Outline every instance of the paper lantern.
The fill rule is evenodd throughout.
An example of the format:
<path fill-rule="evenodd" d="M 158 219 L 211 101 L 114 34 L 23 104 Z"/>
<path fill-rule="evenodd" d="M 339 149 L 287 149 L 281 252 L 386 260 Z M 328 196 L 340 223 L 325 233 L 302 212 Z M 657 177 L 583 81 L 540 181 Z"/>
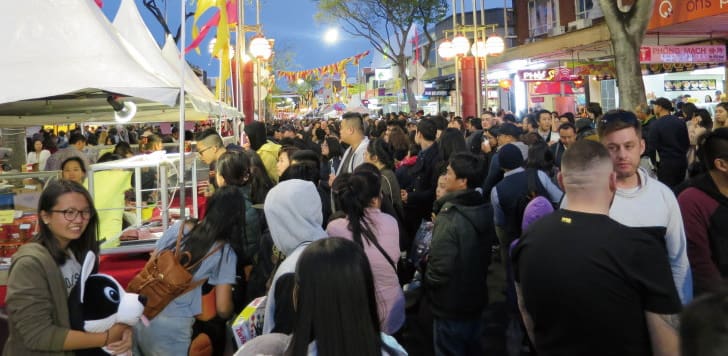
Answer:
<path fill-rule="evenodd" d="M 499 36 L 490 36 L 487 40 L 485 44 L 486 48 L 486 53 L 493 56 L 498 55 L 503 53 L 505 49 L 505 44 L 503 38 Z"/>
<path fill-rule="evenodd" d="M 459 56 L 463 56 L 467 54 L 469 49 L 470 49 L 470 45 L 469 40 L 465 37 L 461 35 L 459 35 L 454 38 L 453 37 L 452 45 L 455 55 Z"/>
<path fill-rule="evenodd" d="M 471 47 L 471 53 L 476 57 L 480 58 L 484 58 L 488 54 L 485 42 L 483 41 L 476 41 Z"/>
<path fill-rule="evenodd" d="M 505 89 L 503 90 L 508 90 L 510 89 L 512 84 L 510 80 L 508 79 L 501 79 L 498 84 L 500 88 Z"/>
<path fill-rule="evenodd" d="M 438 54 L 441 58 L 445 59 L 449 59 L 454 57 L 455 55 L 454 50 L 452 45 L 452 41 L 446 40 L 439 45 L 438 50 Z"/>
<path fill-rule="evenodd" d="M 272 50 L 270 44 L 266 38 L 261 35 L 257 35 L 251 40 L 250 45 L 250 52 L 254 57 L 266 60 L 272 55 Z"/>

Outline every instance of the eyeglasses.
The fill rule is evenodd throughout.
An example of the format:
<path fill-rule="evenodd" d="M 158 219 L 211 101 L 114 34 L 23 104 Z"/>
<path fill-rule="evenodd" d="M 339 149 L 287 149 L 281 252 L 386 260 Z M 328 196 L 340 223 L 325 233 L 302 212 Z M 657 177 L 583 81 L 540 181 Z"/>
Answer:
<path fill-rule="evenodd" d="M 87 220 L 91 218 L 94 213 L 90 210 L 79 210 L 70 208 L 63 210 L 51 210 L 51 212 L 56 213 L 62 213 L 67 221 L 72 221 L 76 219 L 80 215 L 83 220 Z"/>
<path fill-rule="evenodd" d="M 212 146 L 210 146 L 208 147 L 198 151 L 197 153 L 200 155 L 201 155 L 206 151 L 214 147 Z"/>

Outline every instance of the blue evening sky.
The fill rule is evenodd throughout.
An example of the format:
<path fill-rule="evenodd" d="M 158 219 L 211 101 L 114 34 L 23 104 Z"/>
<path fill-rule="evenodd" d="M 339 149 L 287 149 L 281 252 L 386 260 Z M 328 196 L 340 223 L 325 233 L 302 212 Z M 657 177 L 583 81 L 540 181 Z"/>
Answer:
<path fill-rule="evenodd" d="M 260 0 L 260 10 L 262 27 L 265 36 L 276 40 L 274 51 L 292 51 L 294 67 L 285 69 L 292 71 L 310 69 L 338 62 L 342 59 L 369 50 L 373 52 L 362 61 L 362 66 L 370 65 L 375 54 L 367 40 L 351 36 L 339 30 L 339 42 L 332 44 L 327 44 L 322 40 L 324 32 L 333 26 L 319 23 L 313 18 L 316 12 L 316 2 L 312 0 Z M 219 63 L 207 53 L 208 43 L 215 35 L 214 28 L 200 46 L 200 55 L 193 51 L 187 54 L 186 59 L 193 64 L 207 71 L 209 77 L 217 77 Z M 167 15 L 167 21 L 171 30 L 175 32 L 180 22 L 181 0 L 157 0 Z M 143 5 L 141 0 L 134 0 L 145 22 L 159 44 L 163 42 L 164 34 L 162 28 L 154 17 Z M 121 0 L 103 0 L 103 11 L 111 21 L 118 10 Z M 245 23 L 251 25 L 256 23 L 255 0 L 241 0 L 247 4 L 245 10 Z M 489 0 L 487 8 L 494 7 L 510 6 L 511 0 L 497 1 Z M 191 19 L 188 20 L 187 43 L 191 43 Z M 209 11 L 201 18 L 200 26 L 215 12 Z M 472 0 L 464 0 L 465 12 L 471 9 Z M 190 5 L 193 1 L 187 0 L 188 12 L 195 11 Z M 476 0 L 476 7 L 480 9 L 481 0 Z M 461 12 L 460 1 L 457 1 L 457 9 Z"/>

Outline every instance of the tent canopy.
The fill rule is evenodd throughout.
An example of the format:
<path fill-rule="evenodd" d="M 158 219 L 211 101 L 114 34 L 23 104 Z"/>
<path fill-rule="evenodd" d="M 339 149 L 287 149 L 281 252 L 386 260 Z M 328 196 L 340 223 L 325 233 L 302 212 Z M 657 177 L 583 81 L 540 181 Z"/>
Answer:
<path fill-rule="evenodd" d="M 172 106 L 176 104 L 180 87 L 157 76 L 147 66 L 143 56 L 124 39 L 108 21 L 98 7 L 92 1 L 64 0 L 25 0 L 21 1 L 0 1 L 0 12 L 5 20 L 0 23 L 0 32 L 6 34 L 0 38 L 0 47 L 6 55 L 0 56 L 0 75 L 7 84 L 0 88 L 0 104 L 24 100 L 51 97 L 75 92 L 88 88 L 140 98 Z"/>
<path fill-rule="evenodd" d="M 181 57 L 174 41 L 171 36 L 167 36 L 163 51 L 159 48 L 154 38 L 145 24 L 134 1 L 135 0 L 122 0 L 120 7 L 113 22 L 114 26 L 127 41 L 140 52 L 145 54 L 145 59 L 155 74 L 171 83 L 180 84 L 180 71 L 183 67 Z M 215 97 L 191 69 L 188 64 L 184 62 L 184 87 L 186 97 L 197 112 L 228 116 L 240 116 L 240 113 L 233 108 L 225 104 L 220 104 Z"/>
<path fill-rule="evenodd" d="M 173 109 L 179 99 L 179 81 L 170 72 L 166 78 L 163 71 L 170 71 L 172 67 L 153 41 L 154 53 L 134 36 L 136 44 L 128 41 L 106 18 L 99 8 L 92 1 L 64 0 L 24 0 L 20 1 L 0 1 L 0 11 L 6 21 L 0 22 L 0 28 L 5 35 L 0 38 L 0 48 L 5 48 L 4 55 L 0 57 L 0 76 L 6 84 L 0 88 L 0 126 L 23 126 L 64 122 L 104 121 L 113 122 L 113 111 L 106 101 L 106 96 L 113 94 L 129 97 L 139 106 L 134 121 L 176 121 L 179 117 L 179 109 Z M 184 107 L 192 109 L 197 105 L 204 108 L 197 110 L 186 110 L 186 120 L 205 120 L 209 114 L 218 115 L 240 116 L 239 112 L 215 101 L 208 89 L 206 94 L 198 83 L 185 89 L 193 94 Z M 127 31 L 140 35 L 150 35 L 142 21 Z M 119 14 L 125 14 L 130 22 L 129 1 L 124 1 L 125 10 L 120 8 Z M 189 80 L 200 80 L 191 76 Z"/>

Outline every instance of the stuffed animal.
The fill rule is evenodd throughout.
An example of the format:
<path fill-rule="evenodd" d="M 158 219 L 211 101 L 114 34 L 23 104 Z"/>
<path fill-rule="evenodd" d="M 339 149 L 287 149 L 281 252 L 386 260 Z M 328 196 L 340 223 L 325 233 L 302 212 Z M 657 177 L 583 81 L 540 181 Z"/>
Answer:
<path fill-rule="evenodd" d="M 92 274 L 95 264 L 96 257 L 93 252 L 88 252 L 83 263 L 80 277 L 77 286 L 71 294 L 72 302 L 76 307 L 71 311 L 72 315 L 76 312 L 75 316 L 81 325 L 76 325 L 86 331 L 98 333 L 108 331 L 116 322 L 134 326 L 141 320 L 146 324 L 149 322 L 143 318 L 145 298 L 137 294 L 129 293 L 111 276 L 104 274 Z M 105 355 L 109 353 L 98 349 L 91 349 L 75 353 L 79 355 Z"/>

